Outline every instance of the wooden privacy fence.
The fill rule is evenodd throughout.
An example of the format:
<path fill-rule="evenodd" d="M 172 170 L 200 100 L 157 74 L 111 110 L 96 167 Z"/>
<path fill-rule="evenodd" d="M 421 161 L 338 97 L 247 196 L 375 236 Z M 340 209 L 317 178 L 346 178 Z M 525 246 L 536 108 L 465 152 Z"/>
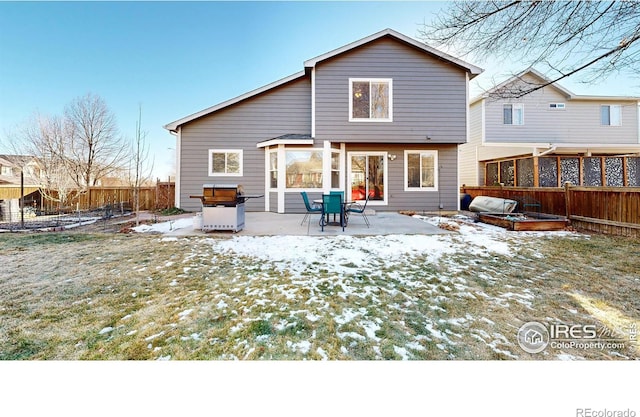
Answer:
<path fill-rule="evenodd" d="M 460 191 L 473 197 L 481 195 L 511 199 L 518 201 L 523 211 L 539 211 L 545 213 L 565 216 L 570 219 L 573 226 L 580 229 L 602 233 L 640 237 L 640 187 L 587 187 L 567 186 L 563 188 L 535 187 L 503 187 L 499 186 L 485 187 L 471 187 L 463 186 Z"/>
<path fill-rule="evenodd" d="M 134 201 L 134 189 L 131 187 L 90 187 L 87 192 L 80 195 L 77 201 L 81 209 L 87 209 L 99 207 L 103 207 L 109 204 L 126 204 L 128 208 L 133 209 Z M 175 204 L 175 183 L 162 183 L 158 182 L 155 186 L 140 187 L 139 193 L 140 210 L 150 210 L 172 208 Z"/>
<path fill-rule="evenodd" d="M 67 211 L 96 209 L 110 205 L 122 205 L 129 210 L 134 209 L 134 188 L 127 186 L 112 186 L 110 187 L 91 187 L 86 191 L 81 193 L 75 192 L 70 193 L 66 207 L 60 207 L 58 202 L 42 197 L 36 188 L 25 188 L 25 205 L 31 206 L 44 212 L 53 213 L 60 210 Z M 146 210 L 167 209 L 175 206 L 175 182 L 157 182 L 154 186 L 140 187 L 140 210 Z M 11 189 L 5 188 L 1 190 L 6 199 L 20 199 L 20 187 L 12 187 Z M 55 198 L 57 193 L 50 192 Z"/>

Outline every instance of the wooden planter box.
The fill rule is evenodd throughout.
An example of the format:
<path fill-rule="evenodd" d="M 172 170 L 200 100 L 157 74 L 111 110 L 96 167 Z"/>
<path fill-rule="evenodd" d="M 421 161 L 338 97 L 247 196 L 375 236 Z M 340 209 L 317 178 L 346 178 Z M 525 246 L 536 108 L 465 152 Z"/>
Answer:
<path fill-rule="evenodd" d="M 508 214 L 496 213 L 478 213 L 479 219 L 482 222 L 498 226 L 514 231 L 553 231 L 564 230 L 570 223 L 565 217 L 541 213 L 526 212 L 524 213 L 512 213 Z"/>

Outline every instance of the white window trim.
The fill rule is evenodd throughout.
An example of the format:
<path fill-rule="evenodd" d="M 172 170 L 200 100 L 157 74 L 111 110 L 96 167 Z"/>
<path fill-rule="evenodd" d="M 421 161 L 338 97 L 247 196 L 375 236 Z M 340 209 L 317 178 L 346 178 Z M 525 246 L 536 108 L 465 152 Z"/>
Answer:
<path fill-rule="evenodd" d="M 239 177 L 243 176 L 243 149 L 208 149 L 208 175 L 211 177 Z M 213 159 L 212 157 L 214 153 L 224 153 L 226 154 L 231 153 L 235 153 L 239 154 L 239 173 L 213 173 Z M 225 162 L 225 170 L 226 168 L 226 160 Z"/>
<path fill-rule="evenodd" d="M 502 125 L 505 126 L 523 126 L 525 125 L 524 114 L 524 105 L 521 103 L 504 103 L 502 107 L 502 113 L 501 117 L 503 120 Z M 511 121 L 512 119 L 512 124 L 508 124 L 504 123 L 504 106 L 506 105 L 510 105 L 512 106 L 511 110 L 512 114 Z M 518 109 L 517 108 L 521 109 L 522 119 L 522 123 L 518 124 L 513 123 L 514 118 L 513 116 L 514 110 Z"/>
<path fill-rule="evenodd" d="M 407 192 L 427 192 L 438 191 L 439 178 L 438 175 L 439 168 L 438 161 L 438 150 L 404 150 L 404 190 Z M 434 187 L 408 187 L 408 154 L 429 154 L 434 156 Z"/>
<path fill-rule="evenodd" d="M 622 126 L 622 117 L 623 109 L 622 105 L 618 104 L 604 104 L 600 106 L 600 124 L 601 126 L 618 127 Z M 617 124 L 612 124 L 611 121 L 612 117 L 611 116 L 611 109 L 613 108 L 618 108 L 619 116 L 619 123 Z M 609 109 L 609 119 L 610 123 L 608 124 L 603 124 L 602 117 L 602 108 L 604 107 L 608 107 Z"/>
<path fill-rule="evenodd" d="M 393 122 L 393 83 L 391 78 L 349 78 L 349 122 L 381 123 Z M 384 119 L 380 118 L 353 118 L 353 83 L 355 82 L 383 83 L 386 82 L 389 86 L 389 117 Z"/>
<path fill-rule="evenodd" d="M 383 156 L 384 162 L 384 167 L 383 172 L 385 184 L 387 184 L 389 180 L 389 173 L 388 152 L 376 151 L 351 151 L 346 153 L 347 159 L 347 170 L 346 174 L 347 180 L 345 187 L 345 192 L 349 194 L 350 186 L 352 182 L 351 174 L 352 168 L 352 156 Z M 368 205 L 375 206 L 388 206 L 389 193 L 386 189 L 387 185 L 385 187 L 384 200 L 369 200 Z M 365 200 L 357 200 L 361 202 Z"/>

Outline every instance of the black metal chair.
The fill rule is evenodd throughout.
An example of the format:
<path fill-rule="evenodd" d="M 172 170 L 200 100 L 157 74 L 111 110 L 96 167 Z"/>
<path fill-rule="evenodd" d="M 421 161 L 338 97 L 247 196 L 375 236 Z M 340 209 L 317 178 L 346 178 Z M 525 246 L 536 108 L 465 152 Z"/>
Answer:
<path fill-rule="evenodd" d="M 368 228 L 369 228 L 370 224 L 365 212 L 369 199 L 369 198 L 368 194 L 365 200 L 364 205 L 362 205 L 359 203 L 352 203 L 346 210 L 347 214 L 352 213 L 361 214 Z"/>

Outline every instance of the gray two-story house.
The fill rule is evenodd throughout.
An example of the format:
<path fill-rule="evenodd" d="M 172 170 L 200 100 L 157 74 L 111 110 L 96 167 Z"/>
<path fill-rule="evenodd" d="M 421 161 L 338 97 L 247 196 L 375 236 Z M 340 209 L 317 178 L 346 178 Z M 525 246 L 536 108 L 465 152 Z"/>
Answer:
<path fill-rule="evenodd" d="M 567 183 L 583 186 L 640 186 L 640 136 L 639 97 L 576 95 L 557 83 L 546 85 L 550 80 L 534 69 L 528 69 L 470 101 L 470 133 L 468 142 L 460 147 L 460 182 L 468 186 L 501 184 L 507 186 L 542 187 L 560 187 Z M 520 93 L 541 85 L 546 86 L 519 97 Z"/>
<path fill-rule="evenodd" d="M 264 199 L 251 199 L 246 202 L 246 210 L 283 213 L 304 212 L 304 206 L 300 191 L 306 191 L 312 199 L 332 190 L 343 190 L 348 201 L 364 200 L 369 195 L 369 206 L 376 210 L 455 210 L 459 207 L 458 146 L 467 141 L 468 123 L 468 81 L 481 73 L 481 69 L 392 30 L 387 29 L 304 62 L 304 70 L 283 79 L 173 122 L 164 127 L 177 137 L 176 205 L 187 210 L 198 210 L 201 202 L 188 196 L 201 194 L 204 183 L 243 184 L 245 194 L 264 194 Z"/>

